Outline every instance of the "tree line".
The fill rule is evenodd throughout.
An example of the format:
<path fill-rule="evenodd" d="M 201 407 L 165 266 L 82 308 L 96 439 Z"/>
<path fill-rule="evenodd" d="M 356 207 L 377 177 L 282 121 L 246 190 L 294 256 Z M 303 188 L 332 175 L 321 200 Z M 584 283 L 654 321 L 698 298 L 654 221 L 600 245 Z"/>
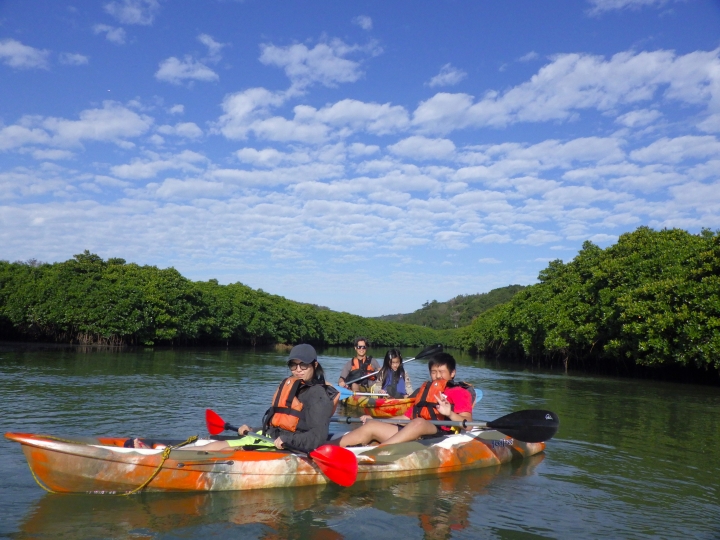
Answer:
<path fill-rule="evenodd" d="M 539 283 L 526 288 L 508 302 L 484 313 L 454 335 L 454 344 L 464 349 L 542 364 L 561 363 L 565 368 L 608 367 L 618 372 L 632 371 L 635 366 L 712 370 L 716 379 L 720 365 L 720 233 L 707 230 L 695 235 L 680 229 L 655 231 L 645 226 L 622 236 L 615 245 L 602 249 L 588 241 L 571 262 L 553 261 L 539 274 Z"/>
<path fill-rule="evenodd" d="M 507 302 L 518 292 L 526 287 L 519 285 L 511 285 L 505 287 L 494 289 L 487 293 L 464 295 L 460 295 L 445 302 L 439 302 L 435 300 L 425 302 L 420 309 L 408 314 L 385 315 L 376 318 L 382 320 L 388 320 L 424 326 L 437 329 L 451 329 L 466 326 L 480 314 L 496 306 Z"/>
<path fill-rule="evenodd" d="M 5 339 L 46 340 L 70 343 L 120 345 L 187 344 L 201 343 L 228 344 L 298 343 L 305 342 L 323 345 L 349 345 L 357 335 L 367 336 L 374 344 L 392 346 L 420 346 L 449 339 L 431 328 L 376 320 L 291 301 L 238 283 L 222 285 L 215 280 L 194 282 L 183 277 L 177 270 L 137 265 L 118 258 L 104 259 L 86 251 L 65 262 L 48 264 L 35 261 L 15 262 L 0 261 L 0 335 Z"/>

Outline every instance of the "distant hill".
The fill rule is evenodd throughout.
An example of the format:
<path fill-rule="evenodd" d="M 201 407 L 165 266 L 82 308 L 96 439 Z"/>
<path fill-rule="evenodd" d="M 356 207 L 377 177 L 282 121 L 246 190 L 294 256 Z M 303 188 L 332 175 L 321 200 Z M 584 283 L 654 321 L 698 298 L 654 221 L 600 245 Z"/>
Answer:
<path fill-rule="evenodd" d="M 385 315 L 375 318 L 381 320 L 392 321 L 424 326 L 436 329 L 450 329 L 469 325 L 475 317 L 495 306 L 508 302 L 511 298 L 525 287 L 520 285 L 510 285 L 510 286 L 494 289 L 486 293 L 470 295 L 461 295 L 444 302 L 433 301 L 424 303 L 422 308 L 412 313 L 404 314 Z"/>

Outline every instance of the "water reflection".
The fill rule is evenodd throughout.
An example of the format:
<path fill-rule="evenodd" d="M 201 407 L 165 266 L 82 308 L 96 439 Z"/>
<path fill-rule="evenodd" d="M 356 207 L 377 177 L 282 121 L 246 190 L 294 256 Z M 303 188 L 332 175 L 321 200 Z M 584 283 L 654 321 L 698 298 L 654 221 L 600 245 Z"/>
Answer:
<path fill-rule="evenodd" d="M 543 458 L 543 454 L 505 466 L 415 479 L 367 482 L 345 489 L 332 485 L 297 488 L 192 494 L 168 494 L 148 493 L 131 497 L 48 494 L 32 505 L 21 524 L 19 537 L 92 539 L 97 538 L 205 538 L 218 536 L 269 539 L 279 538 L 387 538 L 390 531 L 399 538 L 449 538 L 453 531 L 463 531 L 470 523 L 473 501 L 487 492 L 489 484 L 532 474 Z"/>

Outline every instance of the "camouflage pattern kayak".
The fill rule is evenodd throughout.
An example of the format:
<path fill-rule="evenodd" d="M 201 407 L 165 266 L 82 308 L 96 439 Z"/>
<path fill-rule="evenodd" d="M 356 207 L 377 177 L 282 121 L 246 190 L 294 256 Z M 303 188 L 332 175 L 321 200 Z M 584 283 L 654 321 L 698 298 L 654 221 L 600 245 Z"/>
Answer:
<path fill-rule="evenodd" d="M 123 447 L 127 438 L 62 438 L 36 434 L 6 433 L 7 439 L 20 443 L 34 478 L 46 490 L 56 492 L 121 493 L 133 491 L 144 484 L 144 491 L 225 491 L 323 484 L 329 481 L 307 456 L 286 451 L 256 449 L 243 447 L 214 452 L 203 451 L 202 441 L 175 449 L 140 449 Z M 437 474 L 474 468 L 492 467 L 543 452 L 546 443 L 524 443 L 493 430 L 475 430 L 426 440 L 378 447 L 349 447 L 358 459 L 357 481 Z"/>
<path fill-rule="evenodd" d="M 407 410 L 411 408 L 414 402 L 413 398 L 396 399 L 390 398 L 367 396 L 351 396 L 342 402 L 346 406 L 364 415 L 368 415 L 377 418 L 390 418 L 403 415 Z"/>

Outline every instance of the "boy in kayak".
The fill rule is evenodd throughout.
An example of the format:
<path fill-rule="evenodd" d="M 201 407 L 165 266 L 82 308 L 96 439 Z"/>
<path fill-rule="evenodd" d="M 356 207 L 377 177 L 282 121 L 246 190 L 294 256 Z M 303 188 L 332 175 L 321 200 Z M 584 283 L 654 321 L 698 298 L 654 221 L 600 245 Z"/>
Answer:
<path fill-rule="evenodd" d="M 384 444 L 391 444 L 412 441 L 424 436 L 432 436 L 450 432 L 450 428 L 436 426 L 428 420 L 471 421 L 474 402 L 471 387 L 464 383 L 456 383 L 454 379 L 456 372 L 456 361 L 452 355 L 443 352 L 430 357 L 428 365 L 431 380 L 423 384 L 414 395 L 415 402 L 412 408 L 408 410 L 404 416 L 395 417 L 395 419 L 413 418 L 405 427 L 377 421 L 368 416 L 362 416 L 363 426 L 344 435 L 337 443 L 341 446 L 366 445 L 374 441 Z"/>
<path fill-rule="evenodd" d="M 376 380 L 376 376 L 369 376 L 349 385 L 345 381 L 354 381 L 372 373 L 380 372 L 380 367 L 375 359 L 367 355 L 368 343 L 367 339 L 363 337 L 357 337 L 354 343 L 356 352 L 356 356 L 347 362 L 343 368 L 339 377 L 338 385 L 344 388 L 348 388 L 354 392 L 361 391 L 359 392 L 367 391 Z"/>

